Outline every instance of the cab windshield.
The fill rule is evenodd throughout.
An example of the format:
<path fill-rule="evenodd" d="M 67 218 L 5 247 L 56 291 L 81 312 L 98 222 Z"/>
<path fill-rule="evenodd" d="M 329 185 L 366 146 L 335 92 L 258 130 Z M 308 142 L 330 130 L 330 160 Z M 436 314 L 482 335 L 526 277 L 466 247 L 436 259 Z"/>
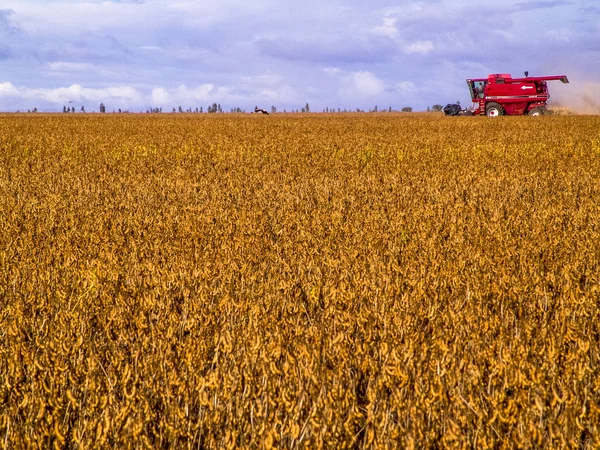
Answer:
<path fill-rule="evenodd" d="M 474 90 L 473 82 L 469 80 L 467 80 L 467 82 L 469 89 L 471 98 L 474 102 L 475 99 Z"/>
<path fill-rule="evenodd" d="M 485 81 L 477 81 L 473 83 L 473 90 L 475 95 L 472 96 L 473 99 L 480 98 L 478 99 L 484 98 L 484 90 L 486 83 Z"/>
<path fill-rule="evenodd" d="M 477 81 L 467 80 L 467 82 L 469 89 L 472 101 L 476 102 L 480 99 L 484 98 L 484 92 L 486 81 Z"/>

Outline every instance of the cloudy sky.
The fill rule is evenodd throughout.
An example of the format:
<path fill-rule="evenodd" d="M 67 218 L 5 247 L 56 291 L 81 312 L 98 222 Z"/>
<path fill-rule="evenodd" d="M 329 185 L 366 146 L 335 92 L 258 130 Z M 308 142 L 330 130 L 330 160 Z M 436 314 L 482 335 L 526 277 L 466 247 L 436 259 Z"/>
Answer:
<path fill-rule="evenodd" d="M 120 108 L 138 111 L 153 107 L 204 107 L 215 102 L 223 104 L 223 109 L 263 107 L 292 110 L 309 103 L 313 111 L 325 108 L 361 109 L 411 106 L 418 111 L 437 103 L 470 102 L 464 79 L 500 72 L 520 75 L 527 69 L 531 75 L 568 74 L 572 84 L 552 83 L 551 90 L 554 99 L 577 106 L 600 105 L 600 0 L 505 0 L 501 1 L 445 0 L 149 0 L 0 0 L 0 112 L 21 109 L 60 110 L 67 103 L 93 111 L 104 101 L 108 110 Z"/>

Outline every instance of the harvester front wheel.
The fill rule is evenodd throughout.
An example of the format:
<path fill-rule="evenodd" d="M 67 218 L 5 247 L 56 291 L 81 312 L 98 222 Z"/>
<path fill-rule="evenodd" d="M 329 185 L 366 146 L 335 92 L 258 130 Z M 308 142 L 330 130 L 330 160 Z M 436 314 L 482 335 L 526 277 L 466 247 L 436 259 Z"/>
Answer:
<path fill-rule="evenodd" d="M 495 117 L 500 116 L 505 114 L 504 110 L 500 104 L 493 102 L 491 102 L 487 104 L 486 109 L 486 115 L 489 117 Z"/>
<path fill-rule="evenodd" d="M 545 114 L 545 112 L 542 108 L 538 107 L 531 109 L 528 113 L 529 116 L 540 116 Z"/>

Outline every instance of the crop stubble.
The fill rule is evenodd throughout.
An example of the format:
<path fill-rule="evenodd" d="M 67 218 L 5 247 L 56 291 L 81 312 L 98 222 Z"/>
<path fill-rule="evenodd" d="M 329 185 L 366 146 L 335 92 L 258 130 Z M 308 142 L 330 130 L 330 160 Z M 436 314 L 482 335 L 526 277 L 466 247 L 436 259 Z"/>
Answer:
<path fill-rule="evenodd" d="M 198 116 L 49 115 L 0 117 L 0 442 L 4 448 L 212 448 L 235 447 L 262 448 L 515 448 L 582 448 L 600 445 L 599 299 L 600 295 L 600 119 L 596 117 L 445 118 L 437 115 L 355 114 L 350 115 Z"/>

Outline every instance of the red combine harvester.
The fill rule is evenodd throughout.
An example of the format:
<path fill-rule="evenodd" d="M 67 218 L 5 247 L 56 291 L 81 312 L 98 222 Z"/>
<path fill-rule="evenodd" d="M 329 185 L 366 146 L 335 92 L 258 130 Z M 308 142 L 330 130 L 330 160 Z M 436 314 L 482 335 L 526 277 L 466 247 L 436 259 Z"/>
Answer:
<path fill-rule="evenodd" d="M 546 81 L 559 80 L 565 83 L 570 83 L 566 75 L 553 76 L 529 77 L 526 71 L 524 78 L 514 78 L 509 74 L 490 74 L 487 78 L 473 79 L 466 79 L 470 92 L 472 101 L 475 105 L 473 111 L 463 110 L 457 105 L 447 105 L 444 109 L 445 115 L 486 115 L 492 117 L 504 115 L 525 115 L 537 116 L 546 113 L 546 104 L 550 96 Z"/>

